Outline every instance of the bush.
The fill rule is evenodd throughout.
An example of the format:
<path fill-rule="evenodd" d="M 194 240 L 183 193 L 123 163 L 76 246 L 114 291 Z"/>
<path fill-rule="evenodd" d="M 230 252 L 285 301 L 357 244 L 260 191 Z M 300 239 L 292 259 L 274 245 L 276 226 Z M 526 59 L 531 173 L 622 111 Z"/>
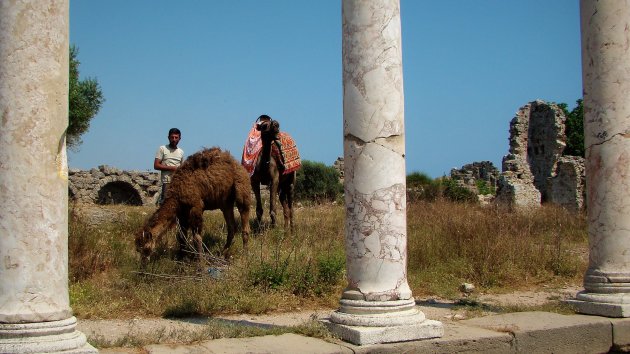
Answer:
<path fill-rule="evenodd" d="M 339 180 L 339 172 L 333 167 L 327 166 L 321 163 L 304 160 L 301 167 L 298 171 L 295 187 L 295 198 L 298 200 L 307 200 L 316 202 L 335 201 L 343 192 L 343 187 Z"/>
<path fill-rule="evenodd" d="M 429 201 L 433 201 L 442 195 L 442 190 L 439 181 L 434 180 L 425 173 L 421 172 L 414 172 L 406 176 L 407 190 L 407 199 L 410 201 L 417 201 L 422 200 Z"/>
<path fill-rule="evenodd" d="M 406 179 L 407 185 L 407 187 L 412 187 L 425 186 L 433 183 L 433 179 L 425 173 L 423 172 L 412 172 L 411 174 L 407 175 Z"/>
<path fill-rule="evenodd" d="M 495 195 L 496 193 L 496 188 L 493 187 L 489 185 L 488 184 L 485 180 L 479 179 L 475 181 L 475 182 L 478 192 L 478 194 L 485 195 L 492 194 L 490 195 Z"/>
<path fill-rule="evenodd" d="M 443 197 L 451 201 L 458 202 L 470 202 L 477 201 L 477 197 L 475 193 L 468 189 L 464 187 L 459 185 L 456 181 L 450 178 L 444 178 L 440 179 L 440 183 L 443 187 Z"/>
<path fill-rule="evenodd" d="M 434 201 L 438 199 L 445 199 L 457 202 L 468 202 L 477 200 L 475 193 L 466 188 L 459 185 L 456 181 L 446 177 L 431 179 L 427 174 L 420 172 L 414 172 L 407 176 L 407 197 L 410 202 L 419 201 Z M 478 184 L 477 186 L 487 194 L 493 193 L 492 189 L 485 184 L 485 180 L 483 184 Z"/>

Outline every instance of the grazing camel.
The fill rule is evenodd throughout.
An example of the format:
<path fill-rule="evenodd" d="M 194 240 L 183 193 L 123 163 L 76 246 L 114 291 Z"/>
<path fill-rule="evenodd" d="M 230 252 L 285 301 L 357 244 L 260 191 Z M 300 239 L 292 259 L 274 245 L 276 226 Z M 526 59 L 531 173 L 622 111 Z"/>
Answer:
<path fill-rule="evenodd" d="M 189 156 L 174 174 L 165 201 L 153 215 L 148 219 L 143 228 L 136 235 L 135 243 L 136 249 L 141 255 L 142 264 L 146 263 L 154 251 L 157 242 L 166 231 L 176 226 L 178 221 L 182 231 L 177 233 L 177 239 L 179 246 L 176 258 L 180 259 L 184 256 L 187 232 L 192 231 L 196 259 L 201 263 L 203 251 L 202 237 L 203 221 L 203 211 L 221 209 L 227 226 L 227 238 L 223 251 L 224 256 L 228 256 L 237 225 L 235 220 L 234 209 L 235 204 L 240 214 L 243 244 L 246 248 L 250 231 L 249 220 L 249 214 L 251 202 L 251 188 L 248 174 L 245 170 L 229 153 L 216 148 L 206 149 Z"/>
<path fill-rule="evenodd" d="M 283 208 L 284 222 L 285 230 L 293 230 L 293 201 L 294 187 L 296 179 L 296 170 L 300 167 L 299 156 L 295 147 L 295 157 L 292 166 L 283 166 L 278 160 L 280 153 L 274 143 L 274 141 L 285 137 L 293 141 L 286 133 L 280 133 L 278 121 L 274 120 L 267 116 L 263 115 L 256 127 L 261 132 L 262 149 L 250 178 L 251 186 L 256 198 L 256 214 L 259 224 L 262 219 L 263 213 L 263 209 L 260 192 L 260 184 L 268 185 L 270 193 L 269 210 L 272 228 L 276 225 L 275 195 L 279 193 L 279 199 Z"/>

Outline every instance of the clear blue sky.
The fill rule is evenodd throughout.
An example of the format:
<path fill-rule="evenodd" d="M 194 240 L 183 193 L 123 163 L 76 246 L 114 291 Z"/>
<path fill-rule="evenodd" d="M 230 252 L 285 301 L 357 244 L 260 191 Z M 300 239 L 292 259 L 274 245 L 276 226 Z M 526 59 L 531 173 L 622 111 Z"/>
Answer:
<path fill-rule="evenodd" d="M 155 153 L 159 145 L 167 143 L 167 130 L 173 126 L 182 129 L 182 146 L 187 156 L 204 147 L 218 146 L 229 151 L 239 160 L 245 138 L 254 120 L 261 114 L 267 114 L 280 121 L 282 130 L 289 132 L 297 142 L 302 158 L 331 165 L 343 152 L 341 48 L 341 0 L 192 0 L 182 1 L 150 0 L 70 0 L 70 42 L 79 47 L 80 75 L 98 79 L 106 99 L 77 152 L 69 152 L 69 167 L 84 169 L 107 165 L 127 170 L 151 170 Z M 401 0 L 407 167 L 407 173 L 422 171 L 435 178 L 449 173 L 451 168 L 477 161 L 490 160 L 500 171 L 502 158 L 508 151 L 509 123 L 518 108 L 535 99 L 567 103 L 571 109 L 581 94 L 581 67 L 578 0 Z"/>

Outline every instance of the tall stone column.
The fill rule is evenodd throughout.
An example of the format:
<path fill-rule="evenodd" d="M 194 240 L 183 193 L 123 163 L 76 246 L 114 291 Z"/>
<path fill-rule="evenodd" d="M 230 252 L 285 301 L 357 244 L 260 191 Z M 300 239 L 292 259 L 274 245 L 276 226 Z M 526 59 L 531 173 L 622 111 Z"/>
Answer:
<path fill-rule="evenodd" d="M 86 341 L 86 337 L 75 329 L 76 321 L 69 308 L 67 241 L 68 234 L 67 201 L 68 190 L 65 140 L 68 112 L 68 64 L 69 56 L 68 25 L 69 13 L 68 0 L 1 0 L 0 5 L 0 176 L 0 290 L 0 353 L 65 352 L 97 352 Z"/>
<path fill-rule="evenodd" d="M 417 307 L 407 280 L 406 187 L 404 126 L 404 105 L 399 0 L 342 0 L 343 32 L 344 140 L 344 179 L 346 214 L 346 251 L 348 287 L 343 291 L 340 309 L 331 315 L 329 327 L 345 340 L 361 345 L 439 337 L 444 334 L 441 322 L 428 320 Z"/>
<path fill-rule="evenodd" d="M 584 279 L 584 291 L 577 293 L 575 304 L 579 312 L 610 317 L 630 317 L 630 46 L 630 30 L 630 0 L 581 0 L 582 49 L 585 126 L 587 206 L 590 253 L 589 266 Z"/>

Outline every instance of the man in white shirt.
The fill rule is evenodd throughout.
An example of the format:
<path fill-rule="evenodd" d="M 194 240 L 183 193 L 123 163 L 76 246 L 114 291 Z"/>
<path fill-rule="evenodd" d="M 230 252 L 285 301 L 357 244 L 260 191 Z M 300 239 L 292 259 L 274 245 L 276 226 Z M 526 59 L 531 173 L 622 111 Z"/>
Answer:
<path fill-rule="evenodd" d="M 176 169 L 180 166 L 183 161 L 184 153 L 182 149 L 177 147 L 178 144 L 181 138 L 181 131 L 177 128 L 171 128 L 168 133 L 169 144 L 160 146 L 156 154 L 154 162 L 154 169 L 159 170 L 161 173 L 162 191 L 158 202 L 160 206 L 164 202 L 169 185 L 171 181 L 172 175 Z"/>

